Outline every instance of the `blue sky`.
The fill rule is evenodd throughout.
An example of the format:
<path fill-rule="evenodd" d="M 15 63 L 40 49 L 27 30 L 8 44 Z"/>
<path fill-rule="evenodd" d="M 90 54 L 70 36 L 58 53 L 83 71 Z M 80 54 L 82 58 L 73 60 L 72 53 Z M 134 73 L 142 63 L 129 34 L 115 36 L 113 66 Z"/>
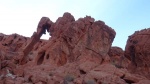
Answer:
<path fill-rule="evenodd" d="M 87 15 L 91 16 L 97 20 L 101 20 L 103 21 L 109 26 L 115 30 L 117 34 L 113 43 L 113 46 L 118 46 L 124 49 L 125 47 L 128 36 L 134 33 L 134 31 L 135 31 L 150 27 L 150 0 L 0 0 L 0 32 L 7 34 L 17 33 L 26 36 L 30 37 L 35 30 L 36 32 L 37 25 L 39 21 L 42 16 L 46 16 L 50 18 L 54 23 L 58 17 L 62 16 L 64 12 L 69 12 L 77 19 L 81 17 L 85 17 Z M 47 39 L 49 38 L 48 34 L 43 36 L 42 37 L 42 38 Z"/>

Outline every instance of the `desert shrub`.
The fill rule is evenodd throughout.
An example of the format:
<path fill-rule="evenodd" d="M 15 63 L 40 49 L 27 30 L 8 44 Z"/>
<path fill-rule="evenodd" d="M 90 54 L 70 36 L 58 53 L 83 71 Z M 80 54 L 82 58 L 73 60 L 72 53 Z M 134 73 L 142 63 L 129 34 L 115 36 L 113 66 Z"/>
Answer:
<path fill-rule="evenodd" d="M 70 74 L 67 74 L 64 78 L 64 80 L 70 82 L 74 80 L 75 78 L 76 77 Z"/>
<path fill-rule="evenodd" d="M 124 68 L 122 66 L 118 64 L 114 61 L 112 61 L 111 64 L 118 68 Z"/>
<path fill-rule="evenodd" d="M 86 84 L 98 84 L 93 80 L 89 80 L 84 83 Z"/>
<path fill-rule="evenodd" d="M 53 73 L 51 72 L 50 71 L 49 76 L 53 76 Z"/>

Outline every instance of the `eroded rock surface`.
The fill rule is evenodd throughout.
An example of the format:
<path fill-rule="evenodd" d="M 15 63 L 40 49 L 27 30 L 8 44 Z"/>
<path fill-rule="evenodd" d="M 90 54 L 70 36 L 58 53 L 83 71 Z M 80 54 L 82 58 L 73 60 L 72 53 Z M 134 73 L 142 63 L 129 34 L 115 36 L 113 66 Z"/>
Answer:
<path fill-rule="evenodd" d="M 24 64 L 27 63 L 27 57 L 26 59 L 27 56 L 33 48 L 34 47 L 36 43 L 40 41 L 40 37 L 44 34 L 46 34 L 46 31 L 50 32 L 48 31 L 51 26 L 52 22 L 53 21 L 49 21 L 51 20 L 47 17 L 42 17 L 38 25 L 36 33 L 35 31 L 31 37 L 31 40 L 30 41 L 23 50 L 23 56 L 20 61 L 20 64 Z"/>
<path fill-rule="evenodd" d="M 129 69 L 130 70 L 135 73 L 137 73 L 141 75 L 143 75 L 150 79 L 150 50 L 149 52 L 150 48 L 150 29 L 148 28 L 149 29 L 144 29 L 140 31 L 136 31 L 133 35 L 129 36 L 129 38 L 128 38 L 126 47 L 125 52 L 125 56 L 130 60 L 131 60 L 132 63 L 130 64 Z"/>
<path fill-rule="evenodd" d="M 41 49 L 39 52 L 36 60 L 38 65 L 40 64 L 47 63 L 53 64 L 57 66 L 61 66 L 67 63 L 76 61 L 80 61 L 82 62 L 88 60 L 88 59 L 93 60 L 96 62 L 100 63 L 106 60 L 110 61 L 109 60 L 108 52 L 115 36 L 115 31 L 106 25 L 105 24 L 104 22 L 100 21 L 94 21 L 94 19 L 88 16 L 84 18 L 78 19 L 80 20 L 75 21 L 73 16 L 71 14 L 67 13 L 65 13 L 62 18 L 61 16 L 50 28 L 50 33 L 52 30 L 52 36 L 48 43 L 43 47 Z M 41 57 L 43 57 L 43 59 L 42 63 L 39 63 L 38 60 Z"/>
<path fill-rule="evenodd" d="M 111 63 L 115 65 L 116 67 L 121 68 L 127 68 L 129 63 L 131 62 L 124 56 L 124 51 L 119 47 L 114 46 L 116 47 L 111 47 L 111 48 L 108 54 L 109 54 L 111 61 Z"/>
<path fill-rule="evenodd" d="M 6 78 L 9 77 L 11 77 L 9 78 L 11 81 L 13 80 L 11 79 L 10 78 L 15 78 L 16 76 L 13 74 L 17 66 L 18 68 L 19 64 L 19 60 L 20 60 L 22 56 L 22 52 L 26 46 L 30 41 L 31 39 L 27 37 L 22 36 L 17 34 L 7 35 L 1 33 L 0 36 L 1 40 L 0 41 L 0 79 L 2 79 L 6 77 Z M 33 54 L 36 52 L 37 48 L 37 47 L 41 47 L 47 42 L 44 40 L 40 40 L 34 47 L 26 57 L 27 57 L 27 61 L 29 61 L 33 60 L 34 56 Z"/>
<path fill-rule="evenodd" d="M 75 21 L 74 17 L 69 13 L 64 13 L 63 17 L 59 17 L 55 23 L 51 22 L 49 18 L 41 19 L 39 23 L 36 31 L 31 38 L 19 37 L 22 39 L 21 42 L 15 41 L 18 37 L 17 36 L 14 40 L 13 35 L 8 38 L 9 36 L 4 40 L 4 35 L 0 33 L 0 60 L 2 60 L 0 63 L 1 64 L 0 73 L 0 83 L 5 84 L 101 84 L 105 83 L 112 84 L 122 84 L 141 83 L 141 81 L 148 82 L 148 79 L 142 76 L 136 74 L 132 74 L 128 72 L 126 68 L 127 64 L 119 64 L 122 66 L 121 68 L 117 67 L 113 64 L 112 65 L 112 60 L 118 61 L 118 65 L 121 59 L 122 63 L 128 63 L 125 58 L 122 62 L 123 52 L 120 48 L 111 48 L 111 45 L 114 39 L 116 34 L 114 30 L 108 26 L 102 21 L 95 21 L 93 17 L 88 16 L 79 19 Z M 47 40 L 40 40 L 41 35 L 47 31 L 50 33 L 51 37 Z M 13 49 L 9 49 L 12 43 L 23 43 L 18 47 L 15 45 Z M 25 57 L 25 62 L 22 64 L 19 63 L 20 59 L 22 59 L 22 56 Z M 13 38 L 11 42 L 10 38 Z M 25 49 L 28 52 L 24 52 Z M 11 50 L 8 54 L 7 52 Z"/>

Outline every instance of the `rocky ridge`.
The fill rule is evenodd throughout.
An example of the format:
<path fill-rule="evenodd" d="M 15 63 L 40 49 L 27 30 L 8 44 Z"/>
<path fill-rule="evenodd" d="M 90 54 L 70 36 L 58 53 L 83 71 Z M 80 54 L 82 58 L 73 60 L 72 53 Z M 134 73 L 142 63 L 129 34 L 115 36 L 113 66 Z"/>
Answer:
<path fill-rule="evenodd" d="M 139 55 L 135 55 L 131 58 L 133 54 L 132 51 L 137 51 L 129 48 L 134 44 L 130 44 L 129 39 L 137 39 L 140 37 L 136 37 L 136 34 L 134 34 L 128 39 L 126 48 L 125 53 L 121 48 L 117 47 L 110 47 L 115 37 L 116 33 L 113 29 L 108 26 L 102 21 L 95 21 L 93 17 L 87 16 L 79 19 L 75 21 L 74 17 L 69 13 L 64 13 L 63 17 L 59 17 L 55 23 L 51 21 L 46 17 L 41 18 L 37 28 L 37 31 L 33 33 L 31 38 L 21 36 L 17 34 L 8 35 L 0 34 L 0 84 L 150 84 L 149 76 L 147 76 L 148 72 L 144 70 L 142 75 L 140 70 L 145 68 L 149 62 L 141 58 L 140 62 L 144 65 L 144 67 L 140 67 L 137 60 L 139 57 Z M 46 31 L 50 33 L 51 38 L 50 36 L 49 40 L 40 40 L 41 35 L 45 33 Z M 148 57 L 148 52 L 146 51 L 147 47 L 145 45 L 144 51 L 140 53 L 146 53 L 145 57 Z M 134 67 L 138 69 L 135 73 L 131 72 L 134 70 L 130 67 Z M 139 45 L 144 45 L 143 44 L 139 42 Z M 144 36 L 141 38 L 149 38 Z M 148 31 L 144 30 L 138 32 Z M 148 44 L 149 43 L 147 40 L 146 44 Z"/>

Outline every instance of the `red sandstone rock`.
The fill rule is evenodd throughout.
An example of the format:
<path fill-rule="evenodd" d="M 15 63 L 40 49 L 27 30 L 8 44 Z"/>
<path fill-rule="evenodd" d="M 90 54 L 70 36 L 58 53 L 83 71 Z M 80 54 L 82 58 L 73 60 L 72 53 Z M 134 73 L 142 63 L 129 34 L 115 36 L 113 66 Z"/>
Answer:
<path fill-rule="evenodd" d="M 125 52 L 125 56 L 130 60 L 131 60 L 132 63 L 130 64 L 129 69 L 130 70 L 134 73 L 137 73 L 146 77 L 150 79 L 150 50 L 149 52 L 150 48 L 150 29 L 144 29 L 140 31 L 136 31 L 133 35 L 129 36 L 129 38 L 128 38 L 126 47 Z"/>
<path fill-rule="evenodd" d="M 33 48 L 36 43 L 40 41 L 40 37 L 44 34 L 46 33 L 46 29 L 48 31 L 51 26 L 52 23 L 49 18 L 45 17 L 42 17 L 39 23 L 37 28 L 37 32 L 34 32 L 29 43 L 28 44 L 24 49 L 23 52 L 23 56 L 20 61 L 20 64 L 24 64 L 27 63 L 28 59 L 27 61 L 27 56 Z"/>
<path fill-rule="evenodd" d="M 0 47 L 4 49 L 1 50 L 6 51 L 13 51 L 11 52 L 21 51 L 23 47 L 27 44 L 29 38 L 25 37 L 15 34 L 9 35 L 4 35 L 3 33 L 3 36 L 0 42 Z"/>
<path fill-rule="evenodd" d="M 15 84 L 23 84 L 24 80 L 25 79 L 21 77 L 17 77 L 15 81 Z"/>
<path fill-rule="evenodd" d="M 50 28 L 50 30 L 53 29 L 52 36 L 48 43 L 43 47 L 41 49 L 36 59 L 38 65 L 49 62 L 50 64 L 54 64 L 58 66 L 61 66 L 67 63 L 68 62 L 80 61 L 82 62 L 88 60 L 94 60 L 96 64 L 97 63 L 101 63 L 103 59 L 104 60 L 109 60 L 108 54 L 107 54 L 108 52 L 114 37 L 115 37 L 115 32 L 101 21 L 98 21 L 94 22 L 94 19 L 88 16 L 84 18 L 74 21 L 73 17 L 71 14 L 65 13 L 62 17 L 57 20 L 55 24 L 53 24 Z M 90 24 L 87 24 L 88 23 Z M 57 53 L 59 54 L 56 54 Z"/>
<path fill-rule="evenodd" d="M 15 82 L 11 79 L 9 78 L 7 78 L 4 80 L 4 84 L 15 84 Z"/>
<path fill-rule="evenodd" d="M 150 80 L 142 80 L 137 83 L 132 83 L 135 84 L 149 84 L 150 82 Z"/>
<path fill-rule="evenodd" d="M 4 82 L 19 84 L 77 84 L 97 84 L 106 83 L 113 84 L 120 83 L 118 84 L 137 83 L 141 83 L 143 80 L 146 84 L 148 79 L 142 76 L 136 74 L 132 74 L 128 72 L 126 68 L 120 68 L 114 67 L 116 66 L 110 62 L 113 60 L 120 62 L 123 52 L 120 48 L 111 48 L 111 45 L 115 36 L 115 31 L 106 25 L 101 21 L 96 21 L 89 16 L 84 17 L 79 19 L 75 21 L 74 17 L 69 13 L 65 13 L 62 17 L 58 18 L 58 19 L 55 23 L 51 22 L 48 18 L 42 19 L 39 22 L 37 30 L 31 38 L 32 39 L 28 38 L 17 35 L 17 37 L 14 35 L 9 35 L 11 36 L 0 34 L 0 62 L 1 66 L 0 71 L 0 83 L 6 83 Z M 41 35 L 45 33 L 46 29 L 50 34 L 51 36 L 49 40 L 39 40 Z M 23 65 L 19 65 L 20 58 L 21 60 L 23 55 L 27 63 L 23 63 Z M 122 64 L 123 67 L 126 67 L 128 63 L 127 59 L 123 59 Z M 27 49 L 26 55 L 22 52 Z M 10 46 L 12 46 L 11 48 L 10 50 Z"/>
<path fill-rule="evenodd" d="M 132 83 L 136 83 L 142 80 L 144 80 L 147 78 L 138 75 L 136 74 L 131 74 L 125 69 L 121 69 L 117 68 L 111 64 L 102 64 L 104 65 L 100 65 L 95 68 L 88 73 L 87 74 L 84 80 L 85 81 L 91 80 L 91 79 L 96 81 L 98 83 L 105 83 L 114 84 L 118 83 L 121 84 Z"/>
<path fill-rule="evenodd" d="M 16 69 L 16 67 L 18 67 L 19 60 L 21 59 L 21 55 L 22 51 L 24 48 L 28 43 L 30 39 L 31 38 L 24 37 L 17 34 L 8 35 L 0 34 L 0 38 L 1 38 L 0 43 L 0 80 L 6 77 L 7 75 L 7 70 L 9 70 L 10 74 L 15 73 L 15 70 L 17 73 L 21 73 L 18 71 L 17 72 Z M 35 52 L 32 52 L 33 50 L 37 50 L 38 47 L 43 46 L 46 42 L 43 40 L 39 41 L 37 44 L 40 46 L 35 46 L 32 50 L 31 52 L 27 57 L 29 60 L 27 61 L 31 61 L 33 58 L 33 54 L 35 54 Z M 12 75 L 12 77 L 15 77 L 16 73 L 15 75 Z M 8 82 L 10 82 L 13 80 L 8 80 Z M 21 72 L 23 74 L 22 71 Z M 1 37 L 2 36 L 2 39 Z M 6 81 L 7 83 L 7 80 Z"/>
<path fill-rule="evenodd" d="M 111 61 L 111 63 L 115 65 L 116 67 L 121 68 L 127 68 L 129 63 L 131 62 L 124 56 L 124 52 L 121 48 L 117 47 L 111 47 L 111 48 L 108 54 L 109 54 Z"/>

